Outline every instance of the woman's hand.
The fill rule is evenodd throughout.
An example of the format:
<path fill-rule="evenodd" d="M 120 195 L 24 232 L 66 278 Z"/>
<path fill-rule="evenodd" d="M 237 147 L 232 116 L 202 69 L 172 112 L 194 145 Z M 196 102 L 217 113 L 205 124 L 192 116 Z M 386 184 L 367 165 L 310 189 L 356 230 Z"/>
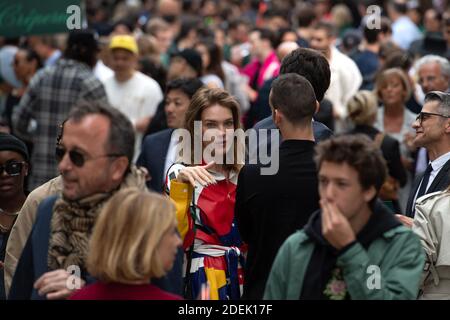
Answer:
<path fill-rule="evenodd" d="M 206 170 L 215 165 L 215 161 L 213 161 L 204 166 L 199 166 L 187 167 L 181 170 L 180 171 L 176 179 L 182 182 L 189 183 L 194 187 L 197 180 L 202 186 L 206 186 L 217 183 L 216 182 L 215 178 Z"/>

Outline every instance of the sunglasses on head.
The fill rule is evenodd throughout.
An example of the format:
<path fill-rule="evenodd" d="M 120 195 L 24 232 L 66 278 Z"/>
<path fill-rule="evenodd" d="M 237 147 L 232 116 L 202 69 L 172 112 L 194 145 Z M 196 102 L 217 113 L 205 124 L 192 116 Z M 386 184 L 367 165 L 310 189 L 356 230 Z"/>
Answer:
<path fill-rule="evenodd" d="M 0 165 L 0 175 L 2 175 L 4 170 L 9 176 L 17 176 L 21 174 L 24 162 L 14 161 L 10 161 L 3 165 Z"/>
<path fill-rule="evenodd" d="M 87 157 L 80 152 L 75 150 L 73 150 L 67 151 L 65 147 L 57 146 L 55 151 L 56 159 L 58 163 L 61 162 L 67 152 L 68 152 L 70 160 L 74 165 L 78 167 L 82 167 L 86 161 L 91 160 L 92 160 L 104 157 L 117 157 L 124 156 L 121 154 L 109 154 L 86 158 Z"/>

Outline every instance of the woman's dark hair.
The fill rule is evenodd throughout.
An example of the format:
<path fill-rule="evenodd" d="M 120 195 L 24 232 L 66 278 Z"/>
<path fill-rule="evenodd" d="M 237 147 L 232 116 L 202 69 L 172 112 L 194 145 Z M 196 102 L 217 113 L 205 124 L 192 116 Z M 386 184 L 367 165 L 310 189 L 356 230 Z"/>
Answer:
<path fill-rule="evenodd" d="M 203 45 L 205 46 L 207 50 L 209 55 L 210 61 L 209 65 L 205 68 L 207 72 L 217 75 L 222 81 L 223 82 L 225 82 L 225 75 L 221 65 L 223 58 L 222 52 L 221 48 L 210 39 L 203 39 L 196 44 L 198 45 Z"/>

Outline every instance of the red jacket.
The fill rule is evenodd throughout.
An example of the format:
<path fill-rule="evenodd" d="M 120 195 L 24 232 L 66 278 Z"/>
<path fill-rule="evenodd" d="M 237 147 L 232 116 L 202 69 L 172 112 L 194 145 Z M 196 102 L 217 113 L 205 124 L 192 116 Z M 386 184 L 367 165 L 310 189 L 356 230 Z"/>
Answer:
<path fill-rule="evenodd" d="M 75 292 L 70 296 L 69 300 L 182 300 L 182 297 L 164 291 L 152 284 L 147 284 L 135 285 L 116 283 L 105 283 L 98 281 L 96 283 L 86 286 Z"/>

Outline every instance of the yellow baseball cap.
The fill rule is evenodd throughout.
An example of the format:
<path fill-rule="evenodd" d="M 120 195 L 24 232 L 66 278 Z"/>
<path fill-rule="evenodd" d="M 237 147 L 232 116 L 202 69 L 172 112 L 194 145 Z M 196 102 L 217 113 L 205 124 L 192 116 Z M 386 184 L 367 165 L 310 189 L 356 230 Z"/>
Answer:
<path fill-rule="evenodd" d="M 110 50 L 115 49 L 124 49 L 129 51 L 135 54 L 138 54 L 138 48 L 137 43 L 133 36 L 127 35 L 118 35 L 113 37 L 112 38 L 109 47 Z"/>

